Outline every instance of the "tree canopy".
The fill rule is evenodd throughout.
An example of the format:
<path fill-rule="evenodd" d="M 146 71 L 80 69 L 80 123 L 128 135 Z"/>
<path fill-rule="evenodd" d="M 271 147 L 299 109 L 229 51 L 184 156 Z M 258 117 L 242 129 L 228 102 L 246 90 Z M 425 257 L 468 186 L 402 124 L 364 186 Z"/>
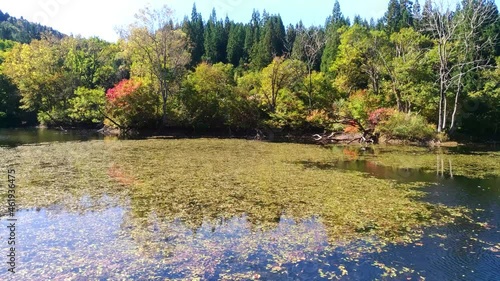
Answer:
<path fill-rule="evenodd" d="M 34 33 L 12 33 L 0 42 L 0 120 L 14 120 L 21 110 L 35 112 L 43 124 L 87 124 L 142 128 L 188 127 L 209 129 L 236 128 L 276 131 L 341 131 L 404 137 L 411 139 L 428 137 L 428 126 L 434 126 L 436 133 L 494 138 L 499 138 L 498 123 L 498 66 L 500 54 L 500 25 L 498 9 L 493 0 L 464 0 L 455 7 L 444 7 L 430 1 L 389 0 L 387 10 L 381 19 L 363 19 L 357 15 L 352 22 L 343 15 L 339 2 L 334 2 L 332 12 L 323 25 L 307 27 L 301 22 L 286 26 L 280 15 L 254 10 L 248 23 L 237 23 L 228 18 L 219 18 L 215 11 L 205 21 L 194 5 L 191 15 L 179 23 L 173 22 L 173 11 L 167 7 L 157 10 L 146 8 L 137 13 L 136 22 L 123 30 L 120 42 L 109 43 L 96 38 L 63 37 L 56 33 L 48 34 L 41 27 Z M 5 26 L 24 23 L 0 12 L 0 34 L 6 34 Z M 120 99 L 110 98 L 110 93 L 124 93 Z M 409 127 L 394 126 L 399 122 L 407 123 Z M 418 134 L 407 128 L 425 131 Z"/>

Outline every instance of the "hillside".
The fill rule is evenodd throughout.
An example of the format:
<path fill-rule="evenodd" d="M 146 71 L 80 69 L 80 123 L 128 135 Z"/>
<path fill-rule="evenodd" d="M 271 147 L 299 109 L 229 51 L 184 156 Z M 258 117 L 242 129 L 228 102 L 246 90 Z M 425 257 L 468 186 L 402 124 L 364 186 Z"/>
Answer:
<path fill-rule="evenodd" d="M 47 32 L 61 38 L 65 35 L 49 27 L 34 23 L 28 21 L 22 17 L 20 19 L 11 16 L 7 13 L 3 13 L 0 9 L 0 39 L 4 39 L 11 40 L 23 43 L 28 43 L 35 39 L 40 39 L 42 34 Z"/>

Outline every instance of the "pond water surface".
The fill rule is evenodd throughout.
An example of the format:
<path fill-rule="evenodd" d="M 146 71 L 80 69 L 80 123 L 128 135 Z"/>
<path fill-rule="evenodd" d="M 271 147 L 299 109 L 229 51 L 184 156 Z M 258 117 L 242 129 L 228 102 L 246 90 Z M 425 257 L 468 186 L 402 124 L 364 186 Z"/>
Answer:
<path fill-rule="evenodd" d="M 16 274 L 10 273 L 5 261 L 0 267 L 0 280 L 500 280 L 500 183 L 499 152 L 482 152 L 477 154 L 419 149 L 368 149 L 356 147 L 335 147 L 327 149 L 293 144 L 271 144 L 233 140 L 168 140 L 67 142 L 89 138 L 43 131 L 15 132 L 1 131 L 0 143 L 12 147 L 0 149 L 2 178 L 6 178 L 7 169 L 15 169 L 18 183 L 16 245 Z M 369 196 L 378 188 L 383 192 L 410 192 L 398 201 L 406 200 L 401 208 L 388 197 L 376 202 Z M 3 209 L 1 220 L 0 261 L 9 251 L 7 240 L 8 213 Z M 421 210 L 435 210 L 440 206 L 450 207 L 450 212 L 463 212 L 451 221 L 440 221 L 438 212 L 428 214 Z M 348 209 L 349 194 L 359 192 L 363 189 L 359 205 L 342 213 L 343 203 Z M 394 218 L 389 213 L 371 214 L 384 207 L 394 209 Z M 391 160 L 394 155 L 412 165 L 400 165 Z M 393 231 L 392 219 L 404 226 Z M 406 219 L 405 208 L 416 210 Z M 32 145 L 49 141 L 62 141 L 54 144 Z M 425 218 L 410 220 L 421 213 Z M 369 210 L 353 215 L 360 208 Z M 1 191 L 7 193 L 4 181 Z"/>
<path fill-rule="evenodd" d="M 84 131 L 62 130 L 58 130 L 39 128 L 23 128 L 21 129 L 0 129 L 0 146 L 5 146 L 14 147 L 20 145 L 53 142 L 82 141 L 95 140 L 104 138 L 104 136 L 95 131 L 88 130 Z"/>

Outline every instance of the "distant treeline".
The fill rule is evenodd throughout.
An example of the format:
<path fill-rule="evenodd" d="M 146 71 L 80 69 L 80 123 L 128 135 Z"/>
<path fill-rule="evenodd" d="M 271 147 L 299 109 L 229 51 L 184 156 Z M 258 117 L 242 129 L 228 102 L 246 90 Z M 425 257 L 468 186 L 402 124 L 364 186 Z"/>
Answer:
<path fill-rule="evenodd" d="M 47 33 L 55 36 L 61 38 L 65 35 L 49 27 L 43 26 L 39 24 L 33 23 L 28 21 L 22 17 L 18 19 L 9 15 L 8 13 L 3 13 L 0 9 L 0 39 L 10 40 L 23 43 L 30 43 L 34 39 L 40 40 L 42 38 L 42 34 Z"/>

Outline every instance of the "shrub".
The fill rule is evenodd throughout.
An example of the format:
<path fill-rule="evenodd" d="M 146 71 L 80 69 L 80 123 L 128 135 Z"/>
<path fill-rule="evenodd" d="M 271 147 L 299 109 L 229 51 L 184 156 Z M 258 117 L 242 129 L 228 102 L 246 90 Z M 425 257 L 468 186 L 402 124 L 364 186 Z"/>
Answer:
<path fill-rule="evenodd" d="M 104 118 L 102 113 L 105 107 L 106 100 L 105 99 L 105 94 L 103 89 L 88 89 L 84 87 L 80 87 L 75 90 L 74 97 L 69 100 L 70 107 L 68 110 L 68 115 L 70 119 L 78 123 L 89 124 L 98 124 L 103 122 Z"/>
<path fill-rule="evenodd" d="M 387 117 L 386 121 L 380 121 L 376 129 L 377 132 L 388 138 L 415 141 L 423 141 L 432 139 L 436 137 L 435 128 L 427 122 L 424 117 L 417 114 L 399 112 L 395 112 Z"/>
<path fill-rule="evenodd" d="M 115 125 L 119 125 L 126 128 L 145 128 L 150 127 L 156 123 L 159 119 L 159 110 L 160 103 L 158 98 L 148 86 L 144 85 L 141 81 L 133 80 L 123 80 L 113 88 L 107 91 L 106 95 L 107 101 L 107 110 L 109 117 Z"/>

